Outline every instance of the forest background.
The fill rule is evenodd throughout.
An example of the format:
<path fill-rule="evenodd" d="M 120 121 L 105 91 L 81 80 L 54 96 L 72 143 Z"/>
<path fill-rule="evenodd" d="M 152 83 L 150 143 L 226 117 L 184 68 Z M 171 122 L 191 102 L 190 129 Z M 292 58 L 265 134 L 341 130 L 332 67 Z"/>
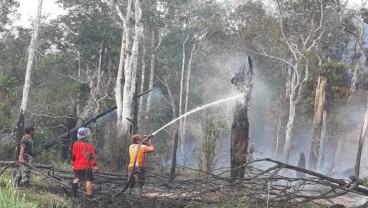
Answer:
<path fill-rule="evenodd" d="M 126 164 L 129 135 L 134 132 L 150 134 L 173 119 L 198 106 L 237 94 L 230 82 L 247 56 L 252 56 L 254 68 L 252 95 L 248 111 L 251 147 L 255 150 L 253 158 L 268 157 L 296 165 L 301 152 L 306 154 L 309 168 L 336 175 L 354 166 L 359 136 L 367 103 L 365 92 L 367 88 L 367 26 L 368 20 L 367 1 L 362 1 L 361 7 L 348 8 L 338 1 L 222 1 L 200 0 L 137 1 L 63 0 L 57 3 L 67 12 L 51 20 L 45 16 L 35 17 L 32 28 L 15 24 L 19 3 L 14 0 L 2 0 L 0 18 L 0 116 L 1 160 L 13 159 L 21 115 L 25 126 L 35 126 L 38 133 L 35 140 L 39 152 L 38 161 L 45 163 L 71 160 L 68 152 L 74 136 L 59 140 L 54 145 L 45 145 L 54 138 L 107 110 L 116 106 L 116 110 L 91 124 L 100 163 L 107 169 L 120 171 Z M 179 165 L 194 167 L 210 172 L 220 167 L 229 167 L 230 155 L 230 132 L 235 102 L 228 102 L 190 116 L 156 134 L 153 140 L 157 147 L 150 160 L 158 170 L 168 174 L 176 141 L 179 142 L 177 157 Z M 367 147 L 363 151 L 362 169 L 366 170 L 368 166 Z M 32 48 L 33 54 L 29 80 L 26 76 Z M 325 98 L 318 100 L 319 91 L 325 82 Z M 323 104 L 322 116 L 315 116 L 318 103 Z M 154 90 L 136 99 L 135 96 L 150 89 Z M 30 89 L 27 97 L 24 89 L 28 82 Z M 39 30 L 35 39 L 35 27 Z"/>

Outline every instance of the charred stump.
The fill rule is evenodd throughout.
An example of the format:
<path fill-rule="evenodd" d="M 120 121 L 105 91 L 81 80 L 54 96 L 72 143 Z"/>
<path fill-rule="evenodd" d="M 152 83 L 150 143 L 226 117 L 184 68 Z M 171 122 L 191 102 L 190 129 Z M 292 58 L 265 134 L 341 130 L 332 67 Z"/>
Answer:
<path fill-rule="evenodd" d="M 67 157 L 71 155 L 69 151 L 71 150 L 71 146 L 73 138 L 77 138 L 76 137 L 77 132 L 75 131 L 72 133 L 68 133 L 68 136 L 65 138 L 61 140 L 61 156 L 62 160 L 66 161 L 70 158 Z M 77 124 L 76 111 L 74 108 L 73 116 L 72 114 L 69 118 L 68 116 L 65 126 L 66 127 L 68 132 L 74 128 L 75 128 Z"/>
<path fill-rule="evenodd" d="M 303 152 L 301 152 L 300 155 L 298 163 L 298 167 L 304 169 L 306 168 L 306 161 L 305 156 Z M 296 171 L 296 177 L 299 178 L 305 178 L 305 174 L 304 172 Z"/>
<path fill-rule="evenodd" d="M 241 66 L 238 73 L 230 82 L 235 85 L 237 90 L 244 93 L 244 99 L 238 102 L 235 109 L 234 114 L 232 127 L 231 132 L 231 170 L 230 174 L 232 179 L 239 178 L 244 178 L 245 169 L 244 165 L 246 161 L 249 139 L 249 124 L 247 112 L 248 110 L 248 104 L 250 99 L 252 86 L 251 82 L 253 75 L 252 59 L 248 56 L 245 62 Z"/>

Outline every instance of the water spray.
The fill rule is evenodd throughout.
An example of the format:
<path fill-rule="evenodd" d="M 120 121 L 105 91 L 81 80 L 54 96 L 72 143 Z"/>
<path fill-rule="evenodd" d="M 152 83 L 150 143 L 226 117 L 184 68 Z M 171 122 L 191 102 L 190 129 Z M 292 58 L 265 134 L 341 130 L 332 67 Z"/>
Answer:
<path fill-rule="evenodd" d="M 242 97 L 245 94 L 237 94 L 237 95 L 219 100 L 208 104 L 203 105 L 192 110 L 173 120 L 168 123 L 150 135 L 146 135 L 142 136 L 145 138 L 138 144 L 137 151 L 137 153 L 138 153 L 140 148 L 141 145 L 150 139 L 154 137 L 155 133 L 156 134 L 168 126 L 174 123 L 180 119 L 198 111 L 202 110 L 211 106 L 219 104 L 224 102 Z M 127 185 L 118 193 L 113 196 L 118 196 L 126 190 L 131 182 L 131 177 L 129 177 Z M 136 163 L 137 157 L 138 154 L 136 156 L 134 160 L 134 164 Z M 135 168 L 135 166 L 133 166 L 133 168 L 132 172 L 134 172 Z"/>
<path fill-rule="evenodd" d="M 239 98 L 243 96 L 244 96 L 243 92 L 242 94 L 238 94 L 234 96 L 226 98 L 210 103 L 203 105 L 192 110 L 184 114 L 168 123 L 147 137 L 151 138 L 156 134 L 168 126 L 174 123 L 180 119 L 198 111 L 202 110 L 211 106 L 215 105 L 231 100 Z"/>

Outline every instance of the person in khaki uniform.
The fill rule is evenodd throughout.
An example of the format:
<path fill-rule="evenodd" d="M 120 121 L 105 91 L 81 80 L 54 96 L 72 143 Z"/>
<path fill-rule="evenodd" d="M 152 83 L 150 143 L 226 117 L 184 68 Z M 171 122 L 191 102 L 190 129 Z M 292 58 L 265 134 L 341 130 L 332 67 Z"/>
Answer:
<path fill-rule="evenodd" d="M 141 196 L 140 195 L 142 194 L 143 186 L 145 182 L 145 170 L 146 164 L 145 159 L 145 155 L 154 151 L 154 147 L 152 143 L 151 142 L 150 137 L 146 135 L 143 136 L 143 138 L 148 138 L 146 146 L 145 144 L 139 144 L 142 140 L 142 136 L 138 134 L 135 134 L 131 136 L 132 143 L 129 148 L 130 160 L 128 167 L 129 189 L 129 194 L 131 194 L 136 183 L 137 185 L 135 188 L 135 195 Z"/>
<path fill-rule="evenodd" d="M 34 127 L 27 127 L 29 128 L 25 128 L 25 134 L 20 141 L 19 146 L 19 153 L 18 158 L 20 165 L 16 175 L 16 185 L 19 186 L 29 186 L 29 183 L 31 171 L 30 169 L 25 163 L 31 164 L 34 154 L 34 147 L 33 138 L 35 134 L 35 130 Z"/>

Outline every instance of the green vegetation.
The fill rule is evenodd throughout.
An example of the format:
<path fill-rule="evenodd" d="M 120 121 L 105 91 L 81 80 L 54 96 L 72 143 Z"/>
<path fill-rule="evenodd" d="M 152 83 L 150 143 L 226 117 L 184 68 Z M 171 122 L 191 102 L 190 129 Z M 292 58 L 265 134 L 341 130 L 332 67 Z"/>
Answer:
<path fill-rule="evenodd" d="M 4 189 L 4 187 L 1 187 L 0 190 L 0 207 L 8 208 L 36 208 L 38 207 L 36 203 L 32 203 L 25 200 L 25 194 L 23 195 L 18 191 L 12 187 L 11 182 L 9 181 Z"/>
<path fill-rule="evenodd" d="M 57 208 L 64 208 L 71 207 L 69 201 L 65 200 L 62 196 L 55 194 L 49 192 L 31 189 L 26 189 L 20 188 L 18 189 L 13 187 L 11 179 L 11 171 L 5 171 L 0 178 L 0 207 L 3 208 L 46 208 L 50 207 Z M 35 185 L 40 186 L 43 180 L 42 176 L 36 175 L 32 175 L 31 180 L 31 184 Z"/>

